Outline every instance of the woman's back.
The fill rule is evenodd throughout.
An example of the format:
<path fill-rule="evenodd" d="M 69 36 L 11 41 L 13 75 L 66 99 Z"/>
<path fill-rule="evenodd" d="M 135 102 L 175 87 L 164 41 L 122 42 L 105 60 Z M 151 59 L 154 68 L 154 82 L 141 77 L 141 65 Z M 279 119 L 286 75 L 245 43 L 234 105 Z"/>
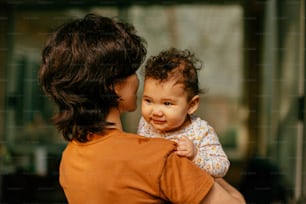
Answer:
<path fill-rule="evenodd" d="M 203 198 L 205 191 L 201 190 L 202 191 L 199 195 L 195 195 L 197 186 L 191 186 L 187 189 L 182 187 L 188 185 L 188 181 L 185 176 L 181 177 L 179 176 L 178 168 L 184 168 L 184 163 L 172 152 L 175 150 L 175 143 L 162 139 L 150 139 L 132 134 L 128 134 L 118 130 L 112 130 L 103 136 L 94 135 L 92 141 L 85 143 L 71 142 L 67 147 L 63 154 L 60 169 L 60 182 L 63 187 L 69 203 L 162 203 L 161 197 L 165 200 L 169 199 L 172 201 L 184 199 L 187 200 L 198 196 Z M 209 180 L 201 179 L 202 171 L 199 174 L 199 185 L 212 182 Z M 176 169 L 169 175 L 164 171 L 165 167 Z M 197 171 L 188 173 L 192 177 L 197 176 Z M 210 185 L 204 186 L 208 192 Z M 171 189 L 178 189 L 171 193 Z"/>

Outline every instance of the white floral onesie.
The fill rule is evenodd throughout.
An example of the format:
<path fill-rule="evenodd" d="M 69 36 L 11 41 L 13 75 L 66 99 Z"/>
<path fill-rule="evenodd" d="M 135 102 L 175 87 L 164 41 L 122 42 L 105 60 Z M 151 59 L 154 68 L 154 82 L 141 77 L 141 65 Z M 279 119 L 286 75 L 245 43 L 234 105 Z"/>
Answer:
<path fill-rule="evenodd" d="M 191 125 L 176 131 L 169 133 L 160 133 L 153 128 L 150 124 L 145 121 L 143 117 L 141 117 L 138 127 L 138 134 L 148 137 L 160 137 L 168 139 L 177 142 L 180 137 L 185 136 L 192 140 L 195 146 L 199 150 L 196 156 L 193 160 L 194 163 L 206 171 L 210 174 L 215 177 L 221 177 L 225 176 L 229 168 L 230 164 L 229 160 L 222 147 L 220 143 L 217 135 L 212 127 L 208 123 L 197 116 L 191 114 Z"/>

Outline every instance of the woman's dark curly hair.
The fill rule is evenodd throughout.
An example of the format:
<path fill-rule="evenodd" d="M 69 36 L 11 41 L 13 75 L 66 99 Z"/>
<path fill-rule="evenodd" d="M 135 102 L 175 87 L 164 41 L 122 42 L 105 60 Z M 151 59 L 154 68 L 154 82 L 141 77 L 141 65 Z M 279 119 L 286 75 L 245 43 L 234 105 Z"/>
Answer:
<path fill-rule="evenodd" d="M 118 97 L 115 92 L 114 85 L 120 81 L 135 73 L 142 63 L 147 53 L 146 46 L 146 42 L 141 37 L 137 35 L 134 27 L 129 24 L 117 21 L 114 19 L 93 14 L 89 14 L 82 19 L 72 21 L 61 26 L 54 31 L 48 40 L 42 53 L 42 62 L 39 74 L 39 82 L 44 92 L 54 100 L 59 109 L 57 114 L 53 117 L 53 121 L 56 126 L 65 139 L 69 141 L 75 139 L 81 142 L 88 141 L 87 134 L 104 130 L 106 126 L 112 124 L 105 120 L 111 108 L 118 106 Z"/>
<path fill-rule="evenodd" d="M 198 71 L 202 69 L 202 64 L 200 60 L 195 57 L 194 53 L 187 49 L 181 50 L 175 48 L 171 48 L 161 52 L 156 56 L 152 56 L 147 60 L 145 68 L 145 79 L 151 78 L 162 82 L 170 80 L 176 80 L 176 83 L 180 83 L 184 85 L 184 87 L 188 94 L 188 101 L 194 96 L 199 94 L 203 92 L 199 87 L 198 75 Z"/>

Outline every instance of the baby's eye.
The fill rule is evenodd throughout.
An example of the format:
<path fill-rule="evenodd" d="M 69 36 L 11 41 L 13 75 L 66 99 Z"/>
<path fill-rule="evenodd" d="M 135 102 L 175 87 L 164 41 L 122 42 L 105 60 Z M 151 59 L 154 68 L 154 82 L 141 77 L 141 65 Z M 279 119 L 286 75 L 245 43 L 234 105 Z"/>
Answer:
<path fill-rule="evenodd" d="M 173 104 L 169 102 L 164 102 L 164 105 L 167 106 L 171 106 Z"/>
<path fill-rule="evenodd" d="M 151 100 L 149 99 L 142 99 L 147 103 L 151 103 Z"/>

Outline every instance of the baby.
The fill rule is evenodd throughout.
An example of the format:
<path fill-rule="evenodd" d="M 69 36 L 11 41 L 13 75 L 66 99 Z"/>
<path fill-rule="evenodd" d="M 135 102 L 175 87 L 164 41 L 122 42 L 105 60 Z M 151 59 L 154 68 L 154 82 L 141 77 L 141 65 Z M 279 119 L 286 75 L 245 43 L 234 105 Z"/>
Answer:
<path fill-rule="evenodd" d="M 201 91 L 199 87 L 198 76 L 197 71 L 201 69 L 201 64 L 189 50 L 181 50 L 173 48 L 162 52 L 158 55 L 149 58 L 145 67 L 145 72 L 144 87 L 142 99 L 142 116 L 139 122 L 138 129 L 138 134 L 148 137 L 160 137 L 172 140 L 178 143 L 176 153 L 181 156 L 185 156 L 191 160 L 200 167 L 215 177 L 222 177 L 226 175 L 230 165 L 228 158 L 224 151 L 214 130 L 207 122 L 194 114 L 198 107 L 200 98 L 199 95 Z"/>

